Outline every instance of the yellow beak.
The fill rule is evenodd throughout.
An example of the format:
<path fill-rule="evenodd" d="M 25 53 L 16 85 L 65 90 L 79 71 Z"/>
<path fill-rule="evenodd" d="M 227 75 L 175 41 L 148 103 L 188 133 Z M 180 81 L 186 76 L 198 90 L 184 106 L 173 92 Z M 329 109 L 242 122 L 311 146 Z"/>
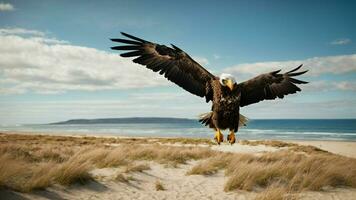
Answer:
<path fill-rule="evenodd" d="M 232 92 L 233 88 L 234 90 L 234 84 L 231 79 L 228 79 L 226 83 L 226 84 Z"/>

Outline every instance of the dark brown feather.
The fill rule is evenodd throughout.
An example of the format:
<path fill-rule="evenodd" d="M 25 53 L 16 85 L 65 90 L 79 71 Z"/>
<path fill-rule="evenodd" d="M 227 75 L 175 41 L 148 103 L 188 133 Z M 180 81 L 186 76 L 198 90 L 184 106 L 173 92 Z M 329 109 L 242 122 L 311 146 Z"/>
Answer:
<path fill-rule="evenodd" d="M 240 105 L 241 107 L 255 103 L 267 99 L 269 100 L 278 98 L 282 98 L 289 94 L 293 94 L 302 90 L 294 84 L 306 84 L 307 82 L 296 79 L 290 77 L 300 76 L 308 71 L 296 72 L 303 66 L 301 65 L 296 68 L 288 72 L 283 74 L 279 74 L 280 70 L 260 75 L 247 81 L 243 82 L 238 85 L 241 89 L 241 98 Z"/>
<path fill-rule="evenodd" d="M 140 49 L 139 46 L 114 46 L 116 47 L 112 47 L 111 49 L 116 50 L 139 50 Z"/>
<path fill-rule="evenodd" d="M 129 52 L 120 54 L 120 56 L 125 57 L 129 57 L 138 56 L 142 54 L 142 51 L 133 51 Z"/>
<path fill-rule="evenodd" d="M 207 102 L 212 99 L 212 94 L 210 82 L 216 77 L 214 76 L 195 61 L 191 57 L 178 47 L 172 44 L 172 48 L 166 46 L 153 43 L 131 35 L 124 33 L 121 34 L 133 40 L 123 39 L 111 39 L 112 41 L 131 45 L 124 45 L 112 47 L 113 50 L 127 51 L 120 55 L 124 57 L 136 57 L 133 62 L 141 64 L 154 71 L 157 72 L 191 93 L 201 97 L 205 97 Z"/>

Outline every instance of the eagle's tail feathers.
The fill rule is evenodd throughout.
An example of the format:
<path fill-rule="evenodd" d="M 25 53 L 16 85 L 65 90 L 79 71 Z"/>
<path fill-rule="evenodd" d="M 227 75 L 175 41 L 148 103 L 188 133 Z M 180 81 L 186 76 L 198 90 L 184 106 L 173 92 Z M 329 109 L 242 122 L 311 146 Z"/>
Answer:
<path fill-rule="evenodd" d="M 199 116 L 199 123 L 200 121 L 203 125 L 208 126 L 211 128 L 215 127 L 214 126 L 212 120 L 212 118 L 213 112 L 207 112 L 209 113 L 204 113 L 200 115 Z M 238 127 L 246 126 L 249 119 L 243 115 L 241 114 L 239 114 L 239 123 Z"/>
<path fill-rule="evenodd" d="M 239 114 L 239 126 L 238 124 L 239 127 L 246 126 L 249 119 L 243 115 L 241 114 Z"/>
<path fill-rule="evenodd" d="M 212 125 L 212 118 L 211 120 L 213 112 L 207 112 L 209 113 L 204 113 L 200 115 L 199 116 L 199 122 L 200 122 L 204 125 L 206 126 L 211 125 Z"/>

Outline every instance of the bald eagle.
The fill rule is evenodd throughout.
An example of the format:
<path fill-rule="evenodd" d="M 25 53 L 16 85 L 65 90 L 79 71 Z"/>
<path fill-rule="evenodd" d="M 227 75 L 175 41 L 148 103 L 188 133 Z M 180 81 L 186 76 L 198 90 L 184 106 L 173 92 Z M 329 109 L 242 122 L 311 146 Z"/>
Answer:
<path fill-rule="evenodd" d="M 123 57 L 134 57 L 133 62 L 143 65 L 147 68 L 159 73 L 169 80 L 191 93 L 200 97 L 205 98 L 206 102 L 212 101 L 212 107 L 211 112 L 202 115 L 199 121 L 205 125 L 215 130 L 215 140 L 219 145 L 223 140 L 223 136 L 221 130 L 229 129 L 230 133 L 227 138 L 230 144 L 235 143 L 235 134 L 238 130 L 239 126 L 246 124 L 246 118 L 239 114 L 240 107 L 242 107 L 259 102 L 263 100 L 269 100 L 278 98 L 282 98 L 286 95 L 295 93 L 302 90 L 296 84 L 306 84 L 307 82 L 299 80 L 293 77 L 306 73 L 308 71 L 297 71 L 303 66 L 301 65 L 294 69 L 285 73 L 280 73 L 281 70 L 274 71 L 260 75 L 244 82 L 237 83 L 233 76 L 229 74 L 223 74 L 218 77 L 209 72 L 182 50 L 176 46 L 172 44 L 172 47 L 158 44 L 121 32 L 122 35 L 128 37 L 125 39 L 111 39 L 111 40 L 122 44 L 111 48 L 114 50 L 126 51 L 119 55 Z"/>

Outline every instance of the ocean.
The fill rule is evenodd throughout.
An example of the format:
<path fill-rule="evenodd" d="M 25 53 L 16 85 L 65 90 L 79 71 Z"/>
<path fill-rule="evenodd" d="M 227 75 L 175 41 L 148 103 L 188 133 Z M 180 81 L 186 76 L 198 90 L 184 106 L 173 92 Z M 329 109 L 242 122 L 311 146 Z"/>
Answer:
<path fill-rule="evenodd" d="M 237 135 L 238 139 L 245 139 L 258 140 L 265 139 L 288 140 L 333 140 L 356 141 L 356 119 L 290 119 L 282 120 L 272 119 L 270 120 L 250 120 L 247 126 L 240 129 Z M 57 133 L 85 135 L 102 135 L 125 136 L 139 136 L 162 137 L 182 137 L 205 138 L 213 138 L 214 132 L 193 119 L 192 121 L 173 123 L 130 123 L 108 124 L 65 124 L 57 125 L 41 124 L 9 126 L 0 125 L 0 131 L 23 131 L 30 132 L 53 133 Z M 228 134 L 228 130 L 225 130 L 224 135 Z"/>

